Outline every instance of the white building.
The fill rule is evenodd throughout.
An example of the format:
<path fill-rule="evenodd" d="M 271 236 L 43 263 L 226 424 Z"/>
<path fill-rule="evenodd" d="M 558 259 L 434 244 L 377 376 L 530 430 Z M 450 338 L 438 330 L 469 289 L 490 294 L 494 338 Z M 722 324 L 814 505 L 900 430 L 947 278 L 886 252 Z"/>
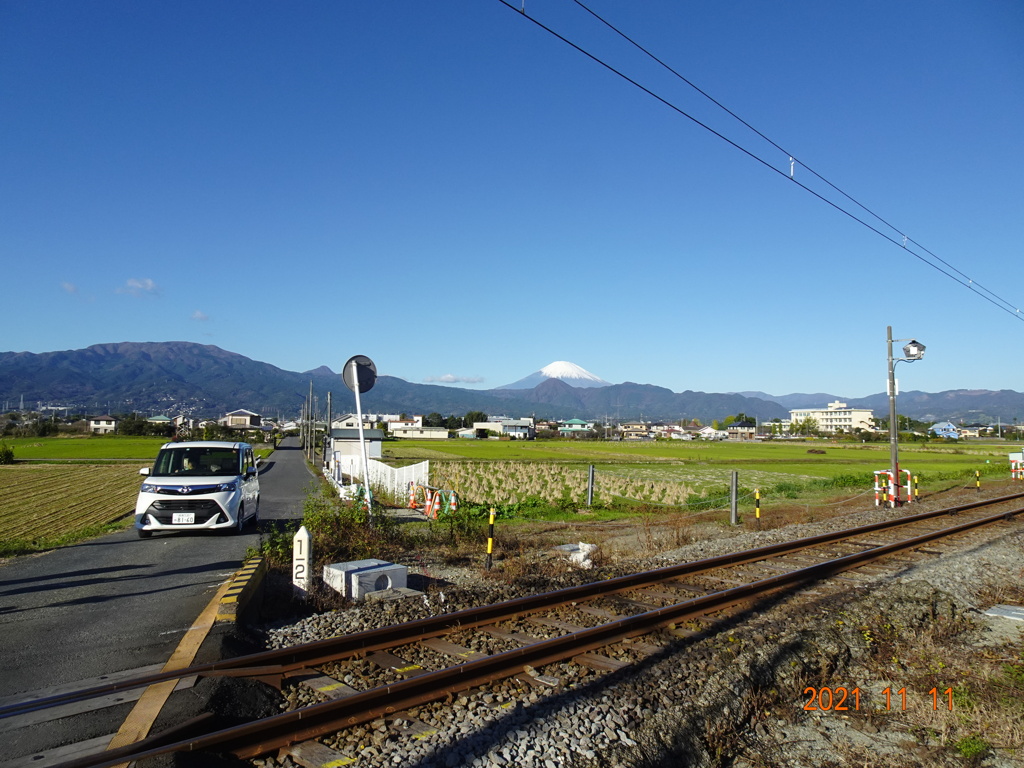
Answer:
<path fill-rule="evenodd" d="M 448 428 L 442 427 L 427 427 L 413 425 L 409 426 L 391 426 L 390 433 L 392 437 L 406 439 L 447 439 L 449 434 Z"/>
<path fill-rule="evenodd" d="M 839 431 L 849 434 L 858 429 L 873 431 L 872 411 L 868 409 L 849 408 L 845 402 L 836 401 L 828 404 L 825 409 L 794 409 L 790 411 L 790 421 L 792 425 L 810 418 L 817 422 L 817 430 L 823 433 L 833 434 Z"/>

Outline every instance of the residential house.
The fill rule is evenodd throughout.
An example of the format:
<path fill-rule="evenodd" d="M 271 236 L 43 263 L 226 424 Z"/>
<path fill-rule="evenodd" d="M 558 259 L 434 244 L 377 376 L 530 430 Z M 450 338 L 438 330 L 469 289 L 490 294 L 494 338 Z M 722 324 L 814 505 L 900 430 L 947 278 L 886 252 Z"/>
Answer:
<path fill-rule="evenodd" d="M 571 419 L 559 423 L 558 428 L 558 433 L 560 437 L 570 437 L 574 438 L 591 436 L 594 423 L 578 419 Z"/>
<path fill-rule="evenodd" d="M 533 417 L 514 419 L 500 416 L 500 420 L 490 420 L 483 422 L 475 422 L 471 428 L 457 431 L 458 437 L 475 437 L 479 439 L 485 439 L 494 435 L 501 437 L 510 437 L 514 439 L 533 439 L 537 436 Z M 468 434 L 471 430 L 472 434 Z"/>
<path fill-rule="evenodd" d="M 258 428 L 261 426 L 260 415 L 244 409 L 239 409 L 228 413 L 224 416 L 217 420 L 219 424 L 230 429 L 245 430 Z"/>
<path fill-rule="evenodd" d="M 108 415 L 102 415 L 93 417 L 88 420 L 88 428 L 90 433 L 95 434 L 111 434 L 116 432 L 117 424 L 115 417 Z"/>
<path fill-rule="evenodd" d="M 534 421 L 532 417 L 517 419 L 504 419 L 500 422 L 501 426 L 502 434 L 510 436 L 514 439 L 528 440 L 536 438 L 536 431 Z"/>
<path fill-rule="evenodd" d="M 723 440 L 728 438 L 728 432 L 722 430 L 718 430 L 711 426 L 701 427 L 697 432 L 700 439 L 705 440 Z"/>
<path fill-rule="evenodd" d="M 730 423 L 726 428 L 728 439 L 733 440 L 749 441 L 754 440 L 756 436 L 757 426 L 755 421 L 747 420 Z"/>
<path fill-rule="evenodd" d="M 620 425 L 620 432 L 622 440 L 641 440 L 650 439 L 650 433 L 648 425 L 641 422 L 628 422 Z"/>
<path fill-rule="evenodd" d="M 389 431 L 394 435 L 395 429 L 410 428 L 419 428 L 423 426 L 423 415 L 414 415 L 412 418 L 403 418 L 399 417 L 389 418 L 386 422 Z"/>
<path fill-rule="evenodd" d="M 354 429 L 358 430 L 359 426 L 358 414 L 346 414 L 332 419 L 331 424 L 331 429 Z M 375 428 L 376 422 L 373 417 L 363 414 L 363 430 Z"/>
<path fill-rule="evenodd" d="M 955 425 L 950 422 L 946 421 L 936 423 L 929 427 L 929 432 L 937 437 L 944 438 L 959 439 L 960 435 L 959 431 Z"/>

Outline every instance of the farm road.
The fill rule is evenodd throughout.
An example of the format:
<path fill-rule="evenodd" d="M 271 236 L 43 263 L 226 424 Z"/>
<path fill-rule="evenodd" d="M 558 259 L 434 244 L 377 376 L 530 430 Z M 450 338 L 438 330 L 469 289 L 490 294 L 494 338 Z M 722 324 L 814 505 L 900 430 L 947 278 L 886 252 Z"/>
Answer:
<path fill-rule="evenodd" d="M 159 534 L 141 541 L 132 529 L 40 555 L 12 559 L 0 567 L 0 699 L 16 698 L 18 694 L 154 664 L 163 664 L 221 584 L 239 568 L 247 547 L 258 545 L 259 533 L 250 527 L 242 536 L 206 533 Z M 261 517 L 262 521 L 300 517 L 306 489 L 312 479 L 294 439 L 285 441 L 266 461 L 261 473 Z M 8 756 L 30 753 L 59 743 L 64 728 L 75 729 L 71 722 L 61 722 L 4 735 Z M 89 736 L 117 731 L 129 705 L 122 705 L 92 716 Z"/>

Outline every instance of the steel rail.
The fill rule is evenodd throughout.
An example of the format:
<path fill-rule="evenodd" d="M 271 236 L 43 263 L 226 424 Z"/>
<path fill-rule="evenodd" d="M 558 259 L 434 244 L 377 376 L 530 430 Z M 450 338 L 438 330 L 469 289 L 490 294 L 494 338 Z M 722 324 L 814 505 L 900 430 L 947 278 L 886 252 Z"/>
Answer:
<path fill-rule="evenodd" d="M 110 768 L 130 760 L 138 760 L 174 752 L 216 751 L 242 758 L 252 758 L 300 741 L 308 740 L 459 692 L 524 672 L 526 668 L 562 661 L 628 637 L 645 634 L 657 628 L 753 600 L 779 590 L 792 588 L 846 571 L 903 550 L 911 549 L 941 538 L 1010 519 L 1024 511 L 1019 508 L 870 549 L 611 622 L 419 676 L 395 684 L 383 686 L 345 698 L 317 704 L 202 736 L 135 752 L 136 744 L 64 763 L 60 768 Z"/>
<path fill-rule="evenodd" d="M 0 719 L 119 691 L 190 676 L 221 676 L 256 677 L 279 684 L 282 677 L 290 672 L 442 635 L 457 629 L 466 629 L 514 618 L 520 615 L 651 585 L 684 575 L 696 575 L 731 565 L 740 565 L 878 531 L 910 525 L 921 521 L 1024 498 L 1023 492 L 977 501 L 843 530 L 680 564 L 498 603 L 430 617 L 402 624 L 224 660 L 113 682 L 90 688 L 12 704 L 0 708 Z"/>

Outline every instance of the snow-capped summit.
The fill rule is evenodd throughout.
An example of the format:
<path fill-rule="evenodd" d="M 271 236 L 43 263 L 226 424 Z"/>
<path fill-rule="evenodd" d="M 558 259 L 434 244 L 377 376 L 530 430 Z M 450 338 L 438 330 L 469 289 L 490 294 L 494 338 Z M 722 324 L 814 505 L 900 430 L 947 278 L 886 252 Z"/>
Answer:
<path fill-rule="evenodd" d="M 548 379 L 558 379 L 571 386 L 579 388 L 591 388 L 609 386 L 610 382 L 606 381 L 575 364 L 564 361 L 556 361 L 522 379 L 497 389 L 531 389 Z"/>

